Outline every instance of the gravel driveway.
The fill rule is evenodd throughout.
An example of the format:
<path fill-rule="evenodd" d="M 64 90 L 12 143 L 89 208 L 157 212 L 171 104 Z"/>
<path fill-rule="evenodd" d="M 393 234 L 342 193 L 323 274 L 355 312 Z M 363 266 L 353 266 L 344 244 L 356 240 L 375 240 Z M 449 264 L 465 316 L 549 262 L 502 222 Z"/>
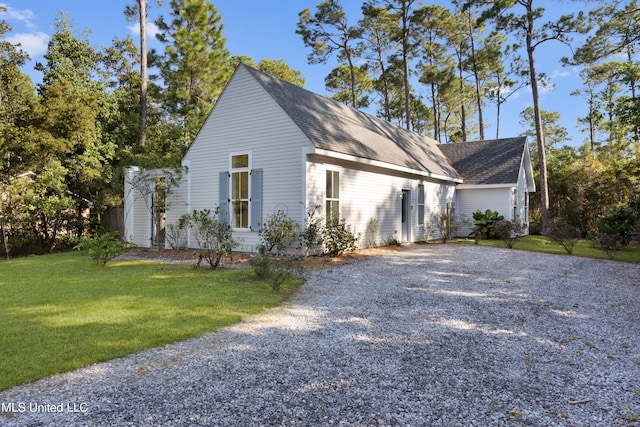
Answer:
<path fill-rule="evenodd" d="M 0 425 L 150 425 L 192 425 L 249 426 L 253 425 L 446 426 L 640 426 L 640 265 L 472 246 L 426 245 L 334 268 L 313 271 L 297 297 L 285 307 L 274 309 L 219 332 L 126 357 L 0 392 Z"/>

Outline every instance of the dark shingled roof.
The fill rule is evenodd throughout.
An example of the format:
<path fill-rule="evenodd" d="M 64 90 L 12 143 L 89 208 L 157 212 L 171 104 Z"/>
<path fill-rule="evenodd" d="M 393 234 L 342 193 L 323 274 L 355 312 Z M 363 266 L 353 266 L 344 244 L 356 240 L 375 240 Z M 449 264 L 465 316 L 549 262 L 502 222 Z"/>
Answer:
<path fill-rule="evenodd" d="M 268 74 L 241 64 L 264 88 L 308 138 L 316 148 L 377 161 L 445 177 L 459 179 L 459 175 L 439 149 L 437 141 L 413 132 L 401 128 L 395 125 L 274 77 Z"/>
<path fill-rule="evenodd" d="M 440 144 L 439 147 L 442 152 L 450 161 L 463 178 L 465 184 L 517 184 L 520 166 L 526 143 L 526 137 L 522 137 L 508 138 L 493 140 L 445 144 Z"/>

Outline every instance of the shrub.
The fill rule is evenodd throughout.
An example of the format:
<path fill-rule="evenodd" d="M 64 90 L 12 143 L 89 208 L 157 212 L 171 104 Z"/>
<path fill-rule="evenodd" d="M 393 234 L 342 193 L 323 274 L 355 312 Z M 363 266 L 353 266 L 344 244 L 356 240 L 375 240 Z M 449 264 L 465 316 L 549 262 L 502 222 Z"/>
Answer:
<path fill-rule="evenodd" d="M 211 269 L 215 269 L 220 265 L 222 257 L 230 254 L 234 249 L 240 245 L 240 241 L 233 238 L 230 225 L 226 222 L 219 220 L 219 207 L 216 207 L 213 213 L 208 209 L 198 211 L 194 210 L 192 213 L 183 215 L 179 220 L 184 222 L 185 227 L 191 228 L 194 237 L 200 249 L 204 250 L 204 253 L 200 254 L 196 266 L 200 266 L 203 260 L 207 261 Z"/>
<path fill-rule="evenodd" d="M 261 224 L 261 229 L 259 233 L 262 243 L 259 247 L 262 252 L 271 253 L 275 248 L 277 252 L 281 252 L 286 249 L 298 239 L 299 225 L 292 219 L 286 216 L 285 211 L 279 210 L 268 217 L 266 221 Z"/>
<path fill-rule="evenodd" d="M 254 272 L 258 278 L 268 280 L 273 291 L 278 291 L 287 283 L 297 278 L 303 277 L 303 270 L 298 257 L 290 256 L 277 256 L 261 253 L 250 258 L 249 262 Z"/>
<path fill-rule="evenodd" d="M 187 216 L 183 215 L 176 224 L 168 224 L 165 232 L 165 236 L 170 247 L 175 250 L 182 250 L 187 248 L 187 243 L 186 234 L 188 227 L 187 220 Z"/>
<path fill-rule="evenodd" d="M 257 277 L 260 279 L 266 279 L 270 276 L 272 269 L 272 256 L 262 253 L 249 257 L 249 263 Z"/>
<path fill-rule="evenodd" d="M 593 237 L 593 243 L 595 247 L 600 249 L 606 253 L 608 259 L 613 260 L 615 257 L 618 251 L 622 248 L 620 242 L 619 237 L 613 234 L 602 233 L 598 232 Z"/>
<path fill-rule="evenodd" d="M 399 239 L 394 235 L 388 235 L 384 240 L 384 246 L 401 246 L 401 243 Z"/>
<path fill-rule="evenodd" d="M 325 253 L 331 256 L 336 256 L 344 253 L 353 251 L 357 249 L 357 242 L 361 234 L 352 231 L 351 226 L 343 219 L 339 219 L 338 212 L 332 212 L 331 217 L 322 231 L 323 243 L 325 249 Z"/>
<path fill-rule="evenodd" d="M 572 254 L 579 237 L 579 233 L 577 228 L 568 224 L 563 218 L 554 218 L 550 223 L 546 234 L 551 240 L 561 245 L 568 254 Z"/>
<path fill-rule="evenodd" d="M 321 246 L 323 241 L 322 234 L 322 229 L 323 217 L 317 213 L 320 206 L 317 206 L 313 209 L 307 209 L 306 214 L 306 222 L 305 229 L 300 234 L 301 240 L 301 244 L 305 249 L 305 255 L 308 256 L 310 252 Z"/>
<path fill-rule="evenodd" d="M 478 209 L 477 211 L 473 213 L 474 225 L 471 235 L 484 239 L 493 238 L 493 227 L 496 222 L 504 220 L 504 216 L 500 215 L 497 211 L 492 211 L 488 208 L 484 213 Z"/>
<path fill-rule="evenodd" d="M 90 257 L 100 266 L 105 266 L 109 261 L 130 249 L 136 247 L 134 244 L 120 240 L 118 237 L 118 232 L 107 232 L 102 234 L 97 234 L 82 238 L 75 246 L 74 249 L 79 250 L 87 250 Z"/>
<path fill-rule="evenodd" d="M 611 207 L 606 215 L 600 217 L 598 221 L 598 232 L 616 237 L 619 245 L 623 248 L 629 245 L 639 221 L 639 216 L 637 211 L 631 207 L 627 205 L 618 204 Z"/>
<path fill-rule="evenodd" d="M 611 207 L 607 214 L 598 218 L 598 229 L 593 238 L 594 246 L 604 251 L 607 255 L 609 259 L 614 259 L 618 251 L 628 246 L 633 238 L 639 222 L 639 216 L 637 211 L 628 205 L 619 204 Z"/>
<path fill-rule="evenodd" d="M 524 231 L 526 227 L 524 224 L 516 220 L 506 221 L 502 220 L 494 223 L 493 226 L 493 235 L 497 238 L 503 240 L 508 248 L 512 249 L 515 243 Z"/>
<path fill-rule="evenodd" d="M 469 220 L 462 217 L 458 217 L 451 213 L 436 213 L 431 216 L 431 220 L 429 224 L 429 231 L 433 234 L 437 233 L 445 243 L 449 240 L 458 235 L 459 232 L 462 227 L 469 224 Z"/>

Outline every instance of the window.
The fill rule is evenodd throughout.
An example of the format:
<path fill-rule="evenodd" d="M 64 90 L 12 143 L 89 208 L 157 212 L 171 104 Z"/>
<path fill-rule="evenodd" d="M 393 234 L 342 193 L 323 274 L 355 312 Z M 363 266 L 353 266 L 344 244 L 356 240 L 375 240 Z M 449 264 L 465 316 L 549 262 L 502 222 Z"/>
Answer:
<path fill-rule="evenodd" d="M 420 225 L 424 225 L 425 207 L 425 198 L 424 185 L 419 183 L 418 188 L 418 224 Z"/>
<path fill-rule="evenodd" d="M 241 155 L 233 155 L 231 158 L 231 206 L 232 210 L 231 215 L 231 226 L 234 228 L 249 228 L 249 154 L 243 154 Z"/>
<path fill-rule="evenodd" d="M 339 171 L 326 170 L 326 218 L 329 222 L 335 214 L 339 216 L 339 189 L 340 185 L 339 180 Z"/>
<path fill-rule="evenodd" d="M 518 197 L 517 190 L 518 189 L 514 188 L 512 190 L 512 197 L 513 211 L 512 220 L 515 220 L 517 217 Z"/>

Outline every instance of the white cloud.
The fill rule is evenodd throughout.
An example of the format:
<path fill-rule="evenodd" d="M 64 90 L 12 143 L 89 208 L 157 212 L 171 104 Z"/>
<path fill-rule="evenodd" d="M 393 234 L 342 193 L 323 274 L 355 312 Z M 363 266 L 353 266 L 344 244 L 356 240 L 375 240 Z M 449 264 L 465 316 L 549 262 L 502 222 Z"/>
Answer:
<path fill-rule="evenodd" d="M 9 35 L 6 39 L 9 43 L 16 45 L 19 44 L 21 49 L 28 53 L 31 58 L 34 58 L 46 52 L 50 36 L 42 32 L 36 32 L 32 33 L 21 33 Z"/>
<path fill-rule="evenodd" d="M 29 9 L 24 9 L 20 10 L 12 8 L 8 4 L 4 3 L 0 3 L 0 6 L 6 7 L 6 11 L 0 12 L 0 16 L 4 19 L 9 20 L 19 21 L 28 28 L 33 29 L 34 25 L 32 21 L 34 17 L 34 13 Z"/>
<path fill-rule="evenodd" d="M 156 34 L 158 34 L 160 31 L 156 24 L 152 22 L 148 22 L 147 25 L 147 38 L 155 38 Z M 140 34 L 140 28 L 139 23 L 136 23 L 131 25 L 127 27 L 131 33 L 137 36 L 141 35 Z"/>
<path fill-rule="evenodd" d="M 548 77 L 551 79 L 555 79 L 567 77 L 571 75 L 572 74 L 569 70 L 565 69 L 560 70 L 558 69 L 554 69 L 553 73 Z"/>

